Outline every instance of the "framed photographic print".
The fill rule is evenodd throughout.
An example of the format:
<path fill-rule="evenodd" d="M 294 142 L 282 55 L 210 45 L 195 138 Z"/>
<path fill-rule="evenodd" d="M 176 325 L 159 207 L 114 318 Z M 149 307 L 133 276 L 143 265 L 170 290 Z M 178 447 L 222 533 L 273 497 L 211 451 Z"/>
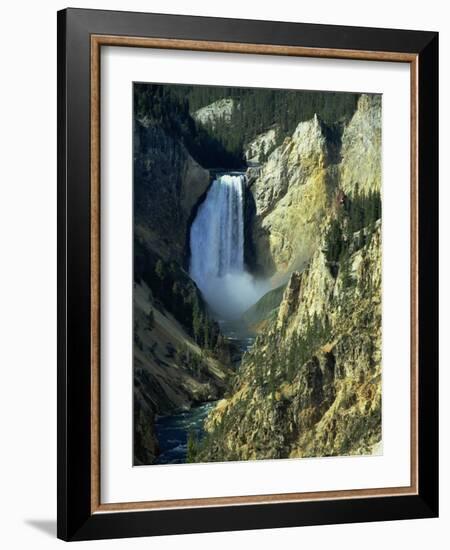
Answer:
<path fill-rule="evenodd" d="M 59 268 L 58 431 L 58 537 L 74 540 L 432 517 L 438 514 L 437 272 L 438 36 L 433 32 L 363 28 L 73 9 L 58 12 L 58 264 Z"/>

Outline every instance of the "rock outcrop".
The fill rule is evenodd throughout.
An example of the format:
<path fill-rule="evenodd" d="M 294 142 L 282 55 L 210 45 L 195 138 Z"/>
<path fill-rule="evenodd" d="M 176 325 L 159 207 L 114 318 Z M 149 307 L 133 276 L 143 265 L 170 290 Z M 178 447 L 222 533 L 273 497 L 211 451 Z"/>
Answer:
<path fill-rule="evenodd" d="M 358 101 L 357 108 L 348 124 L 337 123 L 333 126 L 327 125 L 316 116 L 310 120 L 299 124 L 294 133 L 270 154 L 266 162 L 259 168 L 250 172 L 250 187 L 255 203 L 255 213 L 253 221 L 252 245 L 255 250 L 257 269 L 266 275 L 282 278 L 284 274 L 304 267 L 317 247 L 322 221 L 334 207 L 338 194 L 352 196 L 356 194 L 367 195 L 372 192 L 380 192 L 381 176 L 381 96 L 362 94 Z"/>
<path fill-rule="evenodd" d="M 208 417 L 206 425 L 208 432 L 198 457 L 200 461 L 264 459 L 371 454 L 381 442 L 381 289 L 380 227 L 378 225 L 369 243 L 349 256 L 348 263 L 352 280 L 350 286 L 346 283 L 344 268 L 336 278 L 330 274 L 323 252 L 318 249 L 306 271 L 293 273 L 284 294 L 277 318 L 269 328 L 258 336 L 255 347 L 244 357 L 238 380 L 230 397 L 221 401 Z"/>
<path fill-rule="evenodd" d="M 357 192 L 365 194 L 375 191 L 380 192 L 382 163 L 381 158 L 382 149 L 381 144 L 382 114 L 381 107 L 382 99 L 380 95 L 368 95 L 364 94 L 360 98 L 355 112 L 350 122 L 343 132 L 342 139 L 342 164 L 340 180 L 342 190 L 347 194 L 351 195 Z"/>
<path fill-rule="evenodd" d="M 275 126 L 260 134 L 244 146 L 244 157 L 248 164 L 258 164 L 264 162 L 267 158 L 269 154 L 273 149 L 276 143 L 277 137 L 278 127 Z"/>
<path fill-rule="evenodd" d="M 256 253 L 262 271 L 267 275 L 282 274 L 299 268 L 307 262 L 318 243 L 318 228 L 325 213 L 330 209 L 331 195 L 328 181 L 331 169 L 328 165 L 326 141 L 320 120 L 315 116 L 312 120 L 300 123 L 291 137 L 285 139 L 283 143 L 271 153 L 251 187 L 256 206 L 253 235 Z"/>
<path fill-rule="evenodd" d="M 229 98 L 225 98 L 216 101 L 195 111 L 192 115 L 194 119 L 203 125 L 211 127 L 213 129 L 219 123 L 229 123 L 234 109 L 236 105 L 233 99 Z"/>

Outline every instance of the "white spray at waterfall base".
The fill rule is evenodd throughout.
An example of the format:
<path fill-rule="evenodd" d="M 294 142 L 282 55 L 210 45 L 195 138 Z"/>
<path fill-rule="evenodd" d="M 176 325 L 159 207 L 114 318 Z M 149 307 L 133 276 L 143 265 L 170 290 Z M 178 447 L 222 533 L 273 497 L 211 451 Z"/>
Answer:
<path fill-rule="evenodd" d="M 216 178 L 210 188 L 205 200 L 200 206 L 191 228 L 190 239 L 191 260 L 190 265 L 190 275 L 198 286 L 208 304 L 219 317 L 225 319 L 236 319 L 270 289 L 269 281 L 257 280 L 244 269 L 244 229 L 243 198 L 245 175 L 223 175 Z"/>

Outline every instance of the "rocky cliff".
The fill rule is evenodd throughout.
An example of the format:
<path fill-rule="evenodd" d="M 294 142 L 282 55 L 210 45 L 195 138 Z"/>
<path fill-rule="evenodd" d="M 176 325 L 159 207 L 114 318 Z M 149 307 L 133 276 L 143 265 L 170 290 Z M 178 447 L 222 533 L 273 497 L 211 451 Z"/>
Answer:
<path fill-rule="evenodd" d="M 379 98 L 363 95 L 351 120 L 342 128 L 328 128 L 316 117 L 299 125 L 293 135 L 272 153 L 259 174 L 251 183 L 256 205 L 256 227 L 254 235 L 259 260 L 268 271 L 277 274 L 291 272 L 278 309 L 262 327 L 254 345 L 244 356 L 238 376 L 228 397 L 219 402 L 206 421 L 207 435 L 196 451 L 195 460 L 203 461 L 372 454 L 381 450 L 381 229 L 379 193 L 381 186 L 381 104 Z M 369 143 L 362 134 L 370 131 Z"/>
<path fill-rule="evenodd" d="M 255 202 L 255 214 L 251 222 L 253 230 L 251 246 L 255 249 L 257 269 L 266 275 L 279 277 L 293 270 L 304 267 L 318 244 L 319 229 L 324 218 L 334 207 L 339 192 L 351 196 L 358 194 L 367 195 L 372 192 L 380 192 L 381 170 L 381 96 L 363 94 L 359 98 L 355 112 L 348 123 L 325 124 L 316 114 L 313 119 L 299 123 L 293 134 L 271 153 L 262 167 L 249 173 L 250 188 Z"/>
<path fill-rule="evenodd" d="M 230 98 L 221 99 L 199 109 L 193 113 L 193 118 L 202 124 L 213 128 L 218 124 L 229 123 L 236 104 L 234 100 Z"/>
<path fill-rule="evenodd" d="M 381 312 L 380 289 L 381 280 L 380 225 L 371 234 L 370 242 L 349 255 L 336 278 L 331 274 L 323 251 L 317 250 L 308 266 L 302 273 L 294 272 L 291 276 L 276 318 L 270 326 L 258 336 L 255 347 L 244 356 L 238 379 L 229 398 L 221 401 L 207 419 L 208 434 L 196 459 L 210 461 L 369 454 L 376 451 L 381 439 Z"/>
<path fill-rule="evenodd" d="M 159 451 L 154 424 L 156 415 L 189 408 L 196 403 L 217 399 L 225 392 L 228 374 L 229 353 L 226 345 L 220 340 L 218 326 L 211 318 L 197 288 L 185 270 L 189 229 L 196 207 L 210 185 L 210 174 L 195 161 L 181 141 L 152 119 L 141 117 L 135 120 L 134 139 L 134 293 L 134 458 L 135 464 L 151 464 Z"/>
<path fill-rule="evenodd" d="M 286 138 L 282 144 L 273 151 L 255 178 L 249 180 L 256 207 L 256 211 L 253 223 L 253 240 L 260 269 L 266 275 L 283 274 L 301 267 L 308 261 L 317 245 L 318 229 L 322 218 L 330 208 L 333 193 L 329 182 L 333 175 L 333 167 L 329 161 L 326 140 L 322 124 L 316 115 L 312 120 L 300 123 L 291 137 Z"/>
<path fill-rule="evenodd" d="M 244 147 L 244 157 L 248 164 L 257 164 L 265 162 L 275 146 L 279 130 L 278 126 L 274 126 L 266 131 L 257 135 L 254 139 L 250 140 Z"/>
<path fill-rule="evenodd" d="M 210 181 L 209 172 L 201 167 L 191 156 L 184 145 L 162 128 L 143 118 L 135 122 L 134 139 L 134 182 L 135 237 L 146 247 L 150 248 L 164 259 L 168 258 L 183 263 L 185 253 L 189 223 L 194 207 L 208 188 Z"/>
<path fill-rule="evenodd" d="M 350 122 L 343 132 L 342 141 L 342 165 L 340 179 L 340 185 L 345 194 L 353 195 L 356 191 L 366 195 L 372 192 L 380 192 L 382 163 L 381 158 L 382 149 L 381 144 L 382 113 L 381 106 L 382 99 L 380 95 L 364 95 L 359 98 L 357 109 Z"/>

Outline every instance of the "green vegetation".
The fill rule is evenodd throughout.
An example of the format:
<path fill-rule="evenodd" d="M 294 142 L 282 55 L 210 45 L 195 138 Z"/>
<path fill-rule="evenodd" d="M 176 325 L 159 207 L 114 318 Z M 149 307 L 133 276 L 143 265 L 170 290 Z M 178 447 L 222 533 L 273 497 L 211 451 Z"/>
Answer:
<path fill-rule="evenodd" d="M 292 382 L 303 365 L 310 360 L 320 347 L 331 340 L 332 332 L 328 317 L 315 314 L 310 318 L 308 318 L 306 324 L 301 331 L 294 333 L 288 339 L 284 336 L 283 331 L 272 330 L 263 337 L 258 337 L 253 348 L 249 353 L 248 360 L 253 364 L 255 385 L 260 388 L 264 395 L 274 398 L 276 389 L 283 382 Z"/>
<path fill-rule="evenodd" d="M 187 454 L 186 459 L 187 463 L 192 463 L 196 462 L 196 459 L 199 451 L 200 443 L 199 437 L 195 431 L 191 430 L 188 435 L 187 442 Z"/>
<path fill-rule="evenodd" d="M 204 364 L 202 354 L 197 353 L 191 350 L 188 346 L 184 346 L 176 351 L 176 359 L 178 364 L 182 365 L 187 368 L 192 377 L 198 379 L 201 377 Z"/>
<path fill-rule="evenodd" d="M 147 329 L 150 331 L 152 331 L 154 327 L 154 312 L 151 308 L 147 316 Z"/>
<path fill-rule="evenodd" d="M 242 318 L 245 323 L 249 325 L 255 325 L 264 320 L 270 318 L 272 313 L 277 310 L 282 300 L 284 291 L 287 286 L 284 284 L 268 292 L 261 298 L 243 314 Z"/>
<path fill-rule="evenodd" d="M 381 218 L 381 193 L 373 192 L 365 196 L 356 192 L 352 198 L 345 197 L 337 215 L 331 222 L 325 237 L 325 243 L 324 252 L 331 274 L 336 278 L 341 267 L 344 287 L 351 287 L 351 277 L 348 262 L 349 255 L 360 249 L 369 242 L 377 220 Z"/>
<path fill-rule="evenodd" d="M 178 320 L 201 347 L 212 352 L 216 352 L 220 333 L 218 325 L 209 315 L 205 304 L 197 288 L 185 271 L 174 261 L 165 261 L 152 252 L 144 249 L 137 238 L 135 242 L 134 264 L 135 280 L 144 280 L 151 290 L 154 298 L 154 304 L 156 308 L 163 306 L 168 311 Z M 147 319 L 147 328 L 151 330 L 153 319 Z"/>
<path fill-rule="evenodd" d="M 339 261 L 344 244 L 343 240 L 343 236 L 342 225 L 340 220 L 336 218 L 332 220 L 329 228 L 325 238 L 325 254 L 327 261 L 331 264 L 337 263 Z"/>
<path fill-rule="evenodd" d="M 188 102 L 191 113 L 220 99 L 227 98 L 233 99 L 238 108 L 234 109 L 229 124 L 218 124 L 215 133 L 219 140 L 228 148 L 238 153 L 243 144 L 276 124 L 280 127 L 279 142 L 292 133 L 300 122 L 310 120 L 316 114 L 327 124 L 348 121 L 354 112 L 359 94 L 297 90 L 290 90 L 201 86 L 175 86 L 174 94 Z M 233 134 L 238 141 L 233 141 Z"/>
<path fill-rule="evenodd" d="M 377 220 L 381 218 L 381 195 L 377 192 L 373 192 L 366 195 L 361 194 L 356 191 L 352 198 L 346 196 L 344 203 L 344 211 L 348 221 L 348 229 L 349 233 L 354 233 L 366 227 L 372 226 Z"/>
<path fill-rule="evenodd" d="M 165 279 L 166 274 L 164 264 L 161 259 L 158 259 L 155 266 L 155 273 L 158 278 L 162 281 Z"/>
<path fill-rule="evenodd" d="M 324 123 L 329 126 L 331 134 L 336 126 L 349 120 L 355 111 L 359 94 L 294 90 L 284 90 L 204 86 L 166 85 L 135 83 L 134 88 L 135 117 L 147 125 L 159 125 L 169 134 L 181 140 L 194 158 L 204 167 L 238 168 L 245 165 L 243 153 L 244 146 L 257 135 L 276 125 L 278 129 L 276 146 L 280 144 L 286 136 L 291 135 L 299 123 L 311 119 L 316 113 Z M 233 99 L 235 105 L 229 121 L 218 121 L 214 127 L 197 123 L 191 116 L 196 110 L 224 98 Z M 265 159 L 271 151 L 263 151 Z"/>
<path fill-rule="evenodd" d="M 169 135 L 182 142 L 195 160 L 205 167 L 237 167 L 242 166 L 243 162 L 241 157 L 233 148 L 224 146 L 219 137 L 213 135 L 195 121 L 190 114 L 189 103 L 186 97 L 178 90 L 184 86 L 145 84 L 139 83 L 134 85 L 134 107 L 135 119 L 142 123 L 136 126 L 138 131 L 142 130 L 142 124 L 146 126 L 156 126 L 165 130 Z"/>

